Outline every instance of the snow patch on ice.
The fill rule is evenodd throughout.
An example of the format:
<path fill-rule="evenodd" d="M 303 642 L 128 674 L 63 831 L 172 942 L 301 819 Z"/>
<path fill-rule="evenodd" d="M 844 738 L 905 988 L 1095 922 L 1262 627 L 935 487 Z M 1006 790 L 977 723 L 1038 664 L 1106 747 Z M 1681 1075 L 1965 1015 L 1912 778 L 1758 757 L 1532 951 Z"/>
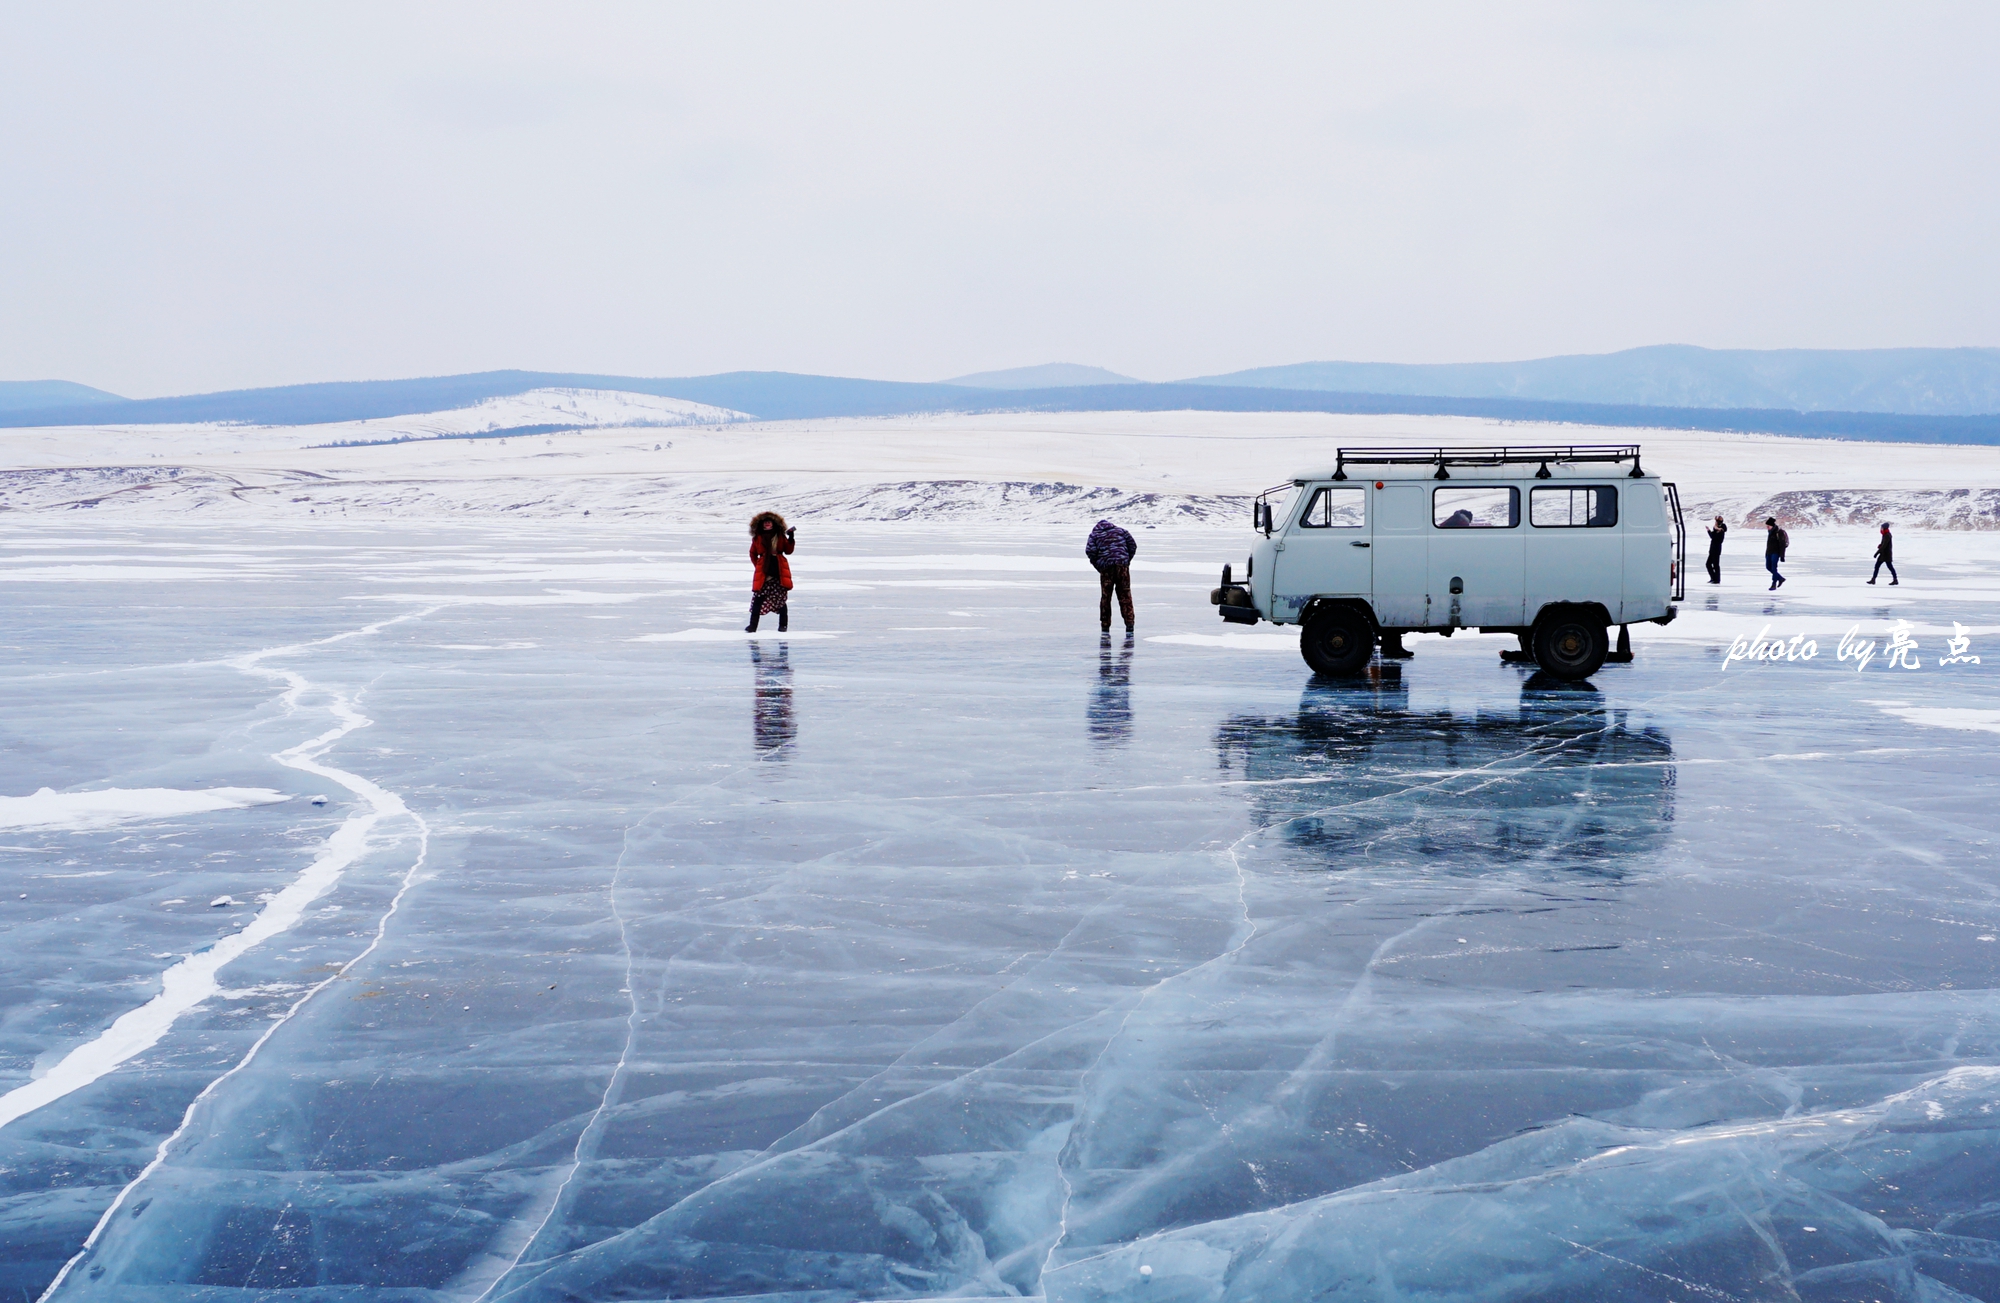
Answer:
<path fill-rule="evenodd" d="M 753 633 L 737 629 L 705 628 L 691 628 L 675 632 L 642 635 L 627 640 L 634 642 L 734 642 L 755 639 L 820 639 L 833 638 L 846 631 L 782 632 L 773 629 L 761 629 Z"/>
<path fill-rule="evenodd" d="M 242 808 L 290 800 L 286 794 L 271 789 L 230 787 L 193 790 L 161 788 L 104 790 L 61 794 L 45 786 L 29 797 L 0 797 L 0 828 L 51 831 L 96 829 L 123 823 Z"/>
<path fill-rule="evenodd" d="M 1227 631 L 1213 634 L 1189 633 L 1149 636 L 1144 641 L 1173 645 L 1213 647 L 1237 651 L 1281 651 L 1297 653 L 1299 643 L 1296 635 L 1240 633 Z"/>
<path fill-rule="evenodd" d="M 1898 702 L 1871 701 L 1885 713 L 1915 724 L 1937 728 L 2000 733 L 2000 709 L 1986 709 L 1959 707 L 1933 707 L 1913 706 Z"/>

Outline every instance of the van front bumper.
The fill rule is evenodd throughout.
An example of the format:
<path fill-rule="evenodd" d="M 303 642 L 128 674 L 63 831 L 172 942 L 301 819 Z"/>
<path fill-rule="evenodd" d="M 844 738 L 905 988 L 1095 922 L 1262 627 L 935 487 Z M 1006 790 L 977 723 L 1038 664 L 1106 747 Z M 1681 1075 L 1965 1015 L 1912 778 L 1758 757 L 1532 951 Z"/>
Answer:
<path fill-rule="evenodd" d="M 1210 591 L 1210 599 L 1225 621 L 1244 624 L 1256 624 L 1260 617 L 1254 605 L 1254 599 L 1247 588 L 1228 579 L 1228 567 L 1224 567 L 1225 578 L 1223 585 Z"/>

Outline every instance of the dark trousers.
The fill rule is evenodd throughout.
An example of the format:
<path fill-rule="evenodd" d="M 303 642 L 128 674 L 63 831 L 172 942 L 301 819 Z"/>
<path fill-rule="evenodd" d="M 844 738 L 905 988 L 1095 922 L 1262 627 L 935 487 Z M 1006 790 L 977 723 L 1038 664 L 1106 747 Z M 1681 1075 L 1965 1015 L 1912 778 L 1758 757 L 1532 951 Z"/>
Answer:
<path fill-rule="evenodd" d="M 1720 564 L 1721 558 L 1719 550 L 1711 553 L 1707 556 L 1706 567 L 1710 583 L 1720 583 Z"/>
<path fill-rule="evenodd" d="M 1772 578 L 1771 588 L 1776 587 L 1783 582 L 1783 578 L 1778 569 L 1780 558 L 1777 553 L 1767 553 L 1765 557 L 1766 567 Z"/>
<path fill-rule="evenodd" d="M 1108 631 L 1111 625 L 1111 605 L 1114 592 L 1117 596 L 1120 614 L 1128 631 L 1134 626 L 1135 616 L 1130 586 L 1129 566 L 1099 568 L 1101 585 L 1100 608 L 1100 627 Z"/>
<path fill-rule="evenodd" d="M 1892 577 L 1892 583 L 1900 583 L 1892 559 L 1885 557 L 1876 558 L 1874 569 L 1869 582 L 1872 583 L 1876 581 L 1882 568 L 1887 565 Z"/>
<path fill-rule="evenodd" d="M 788 604 L 786 591 L 774 584 L 755 594 L 751 602 L 746 632 L 756 632 L 763 614 L 774 609 L 779 617 L 779 632 L 788 632 Z"/>

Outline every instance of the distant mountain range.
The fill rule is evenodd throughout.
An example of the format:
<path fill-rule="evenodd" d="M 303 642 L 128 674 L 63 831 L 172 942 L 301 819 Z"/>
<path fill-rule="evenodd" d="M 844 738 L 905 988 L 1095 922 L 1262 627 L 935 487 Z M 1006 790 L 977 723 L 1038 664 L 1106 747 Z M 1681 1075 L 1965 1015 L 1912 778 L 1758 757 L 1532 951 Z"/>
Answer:
<path fill-rule="evenodd" d="M 1508 363 L 1420 364 L 1317 362 L 1262 368 L 1193 379 L 1183 383 L 1318 391 L 1388 393 L 1441 397 L 1508 398 L 1681 408 L 1775 409 L 1944 415 L 2000 414 L 2000 348 L 1837 350 L 1713 350 L 1684 345 L 1660 345 L 1601 355 L 1574 355 Z"/>
<path fill-rule="evenodd" d="M 1417 365 L 1322 362 L 1238 372 L 1195 381 L 1151 384 L 1127 380 L 1101 368 L 1062 363 L 966 376 L 948 383 L 909 383 L 762 371 L 675 378 L 507 371 L 389 381 L 335 382 L 134 401 L 60 381 L 0 382 L 0 427 L 227 422 L 279 425 L 315 424 L 450 410 L 543 387 L 612 390 L 694 401 L 774 420 L 907 415 L 926 412 L 1107 410 L 1306 411 L 1370 414 L 1454 415 L 1605 426 L 1730 430 L 1829 437 L 2000 444 L 2000 348 L 1743 352 L 1664 346 L 1618 353 L 1499 364 Z"/>

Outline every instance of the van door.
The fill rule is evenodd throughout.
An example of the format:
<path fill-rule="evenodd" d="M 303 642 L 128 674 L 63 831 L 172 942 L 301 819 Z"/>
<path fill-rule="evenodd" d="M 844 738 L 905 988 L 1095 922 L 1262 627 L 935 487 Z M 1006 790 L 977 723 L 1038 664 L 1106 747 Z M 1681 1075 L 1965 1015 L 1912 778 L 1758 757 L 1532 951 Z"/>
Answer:
<path fill-rule="evenodd" d="M 1429 602 L 1428 555 L 1430 527 L 1426 486 L 1390 483 L 1371 492 L 1374 591 L 1373 606 L 1378 622 L 1385 628 L 1422 629 L 1432 624 L 1431 610 L 1436 610 L 1441 619 L 1445 607 L 1435 607 Z"/>
<path fill-rule="evenodd" d="M 1292 620 L 1314 596 L 1368 596 L 1372 584 L 1371 549 L 1365 488 L 1337 484 L 1310 487 L 1301 496 L 1304 502 L 1276 552 L 1273 569 L 1273 614 Z"/>
<path fill-rule="evenodd" d="M 1531 620 L 1545 604 L 1557 602 L 1600 602 L 1615 622 L 1621 615 L 1623 580 L 1623 545 L 1619 486 L 1612 484 L 1580 484 L 1559 482 L 1530 487 L 1527 540 L 1526 618 Z"/>
<path fill-rule="evenodd" d="M 1432 601 L 1432 626 L 1520 626 L 1524 620 L 1525 540 L 1520 487 L 1514 485 L 1455 482 L 1435 485 L 1430 491 L 1429 590 Z M 1462 592 L 1451 593 L 1455 580 Z"/>

